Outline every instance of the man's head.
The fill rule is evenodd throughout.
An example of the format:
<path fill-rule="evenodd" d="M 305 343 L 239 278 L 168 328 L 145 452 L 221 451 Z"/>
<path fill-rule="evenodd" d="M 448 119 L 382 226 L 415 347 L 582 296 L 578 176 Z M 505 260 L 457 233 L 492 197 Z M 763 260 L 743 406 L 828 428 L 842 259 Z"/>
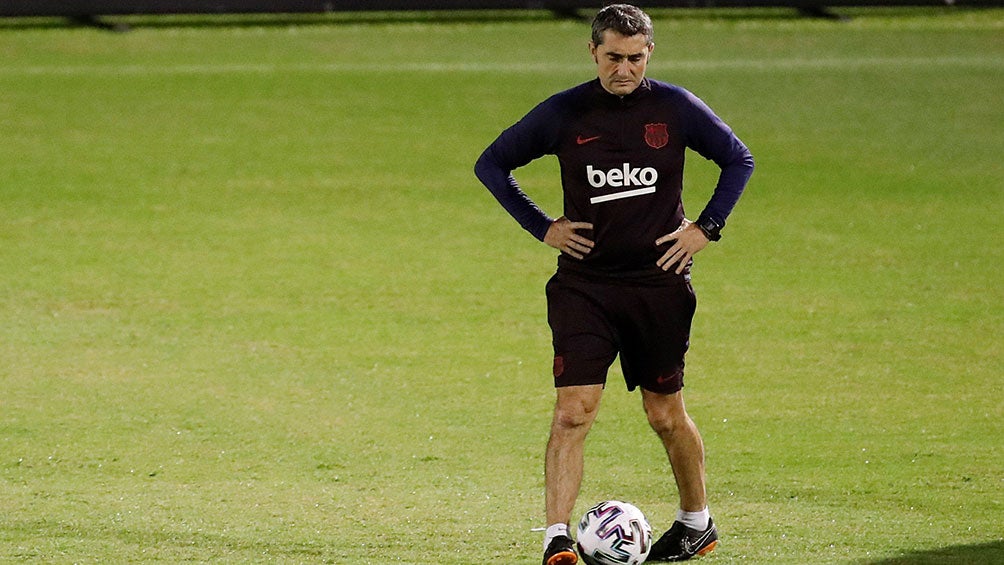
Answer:
<path fill-rule="evenodd" d="M 637 7 L 624 4 L 615 4 L 606 7 L 599 11 L 592 23 L 592 39 L 589 45 L 591 53 L 597 65 L 597 73 L 602 85 L 608 92 L 620 96 L 624 96 L 634 91 L 639 85 L 644 77 L 650 55 L 654 48 L 652 23 L 648 15 Z"/>

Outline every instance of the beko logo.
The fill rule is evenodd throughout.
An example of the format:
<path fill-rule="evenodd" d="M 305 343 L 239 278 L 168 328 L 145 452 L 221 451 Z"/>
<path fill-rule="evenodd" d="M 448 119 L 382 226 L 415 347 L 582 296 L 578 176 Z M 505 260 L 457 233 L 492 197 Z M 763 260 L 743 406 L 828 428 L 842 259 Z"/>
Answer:
<path fill-rule="evenodd" d="M 656 191 L 655 184 L 658 179 L 658 172 L 654 167 L 636 168 L 627 163 L 623 163 L 621 168 L 614 168 L 607 171 L 596 169 L 591 165 L 587 165 L 586 170 L 587 180 L 591 186 L 598 189 L 607 188 L 619 188 L 640 187 L 624 191 L 594 197 L 589 200 L 594 204 L 614 200 L 654 193 Z"/>

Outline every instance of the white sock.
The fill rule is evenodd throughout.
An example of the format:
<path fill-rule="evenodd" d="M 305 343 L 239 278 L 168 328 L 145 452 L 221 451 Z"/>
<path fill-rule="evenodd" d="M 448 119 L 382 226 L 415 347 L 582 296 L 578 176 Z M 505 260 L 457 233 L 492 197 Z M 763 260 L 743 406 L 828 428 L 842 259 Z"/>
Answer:
<path fill-rule="evenodd" d="M 544 541 L 544 550 L 546 551 L 551 541 L 556 537 L 560 535 L 570 537 L 568 531 L 568 525 L 563 523 L 550 525 L 546 530 Z"/>
<path fill-rule="evenodd" d="M 706 506 L 702 511 L 694 512 L 686 512 L 682 510 L 678 510 L 676 520 L 682 523 L 688 527 L 695 530 L 702 531 L 707 529 L 710 519 L 710 514 L 708 509 Z"/>

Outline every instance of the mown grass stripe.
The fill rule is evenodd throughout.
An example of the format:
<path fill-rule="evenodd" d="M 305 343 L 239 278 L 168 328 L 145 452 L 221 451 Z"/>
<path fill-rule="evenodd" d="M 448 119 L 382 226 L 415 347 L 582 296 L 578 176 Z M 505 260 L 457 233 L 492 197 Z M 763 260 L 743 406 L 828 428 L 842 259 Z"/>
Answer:
<path fill-rule="evenodd" d="M 593 67 L 587 62 L 580 64 L 547 64 L 416 62 L 390 64 L 320 64 L 186 64 L 164 65 L 130 64 L 52 65 L 9 66 L 0 69 L 0 75 L 58 76 L 93 75 L 192 75 L 368 72 L 382 73 L 405 72 L 428 72 L 432 73 L 465 72 L 545 73 L 587 71 Z M 786 71 L 851 70 L 873 68 L 907 68 L 937 66 L 1004 69 L 1004 59 L 989 57 L 941 57 L 899 57 L 752 59 L 669 61 L 653 61 L 649 68 L 653 70 L 739 70 Z"/>

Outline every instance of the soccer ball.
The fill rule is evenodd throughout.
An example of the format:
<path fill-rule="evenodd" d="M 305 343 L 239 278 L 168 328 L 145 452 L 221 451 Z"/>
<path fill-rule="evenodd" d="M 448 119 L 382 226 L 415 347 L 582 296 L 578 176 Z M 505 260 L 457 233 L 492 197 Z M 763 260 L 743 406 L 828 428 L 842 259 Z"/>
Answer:
<path fill-rule="evenodd" d="M 579 553 L 586 565 L 639 565 L 645 561 L 651 548 L 652 536 L 651 527 L 643 514 L 636 506 L 620 501 L 612 500 L 599 503 L 585 513 L 577 527 L 577 542 Z"/>

